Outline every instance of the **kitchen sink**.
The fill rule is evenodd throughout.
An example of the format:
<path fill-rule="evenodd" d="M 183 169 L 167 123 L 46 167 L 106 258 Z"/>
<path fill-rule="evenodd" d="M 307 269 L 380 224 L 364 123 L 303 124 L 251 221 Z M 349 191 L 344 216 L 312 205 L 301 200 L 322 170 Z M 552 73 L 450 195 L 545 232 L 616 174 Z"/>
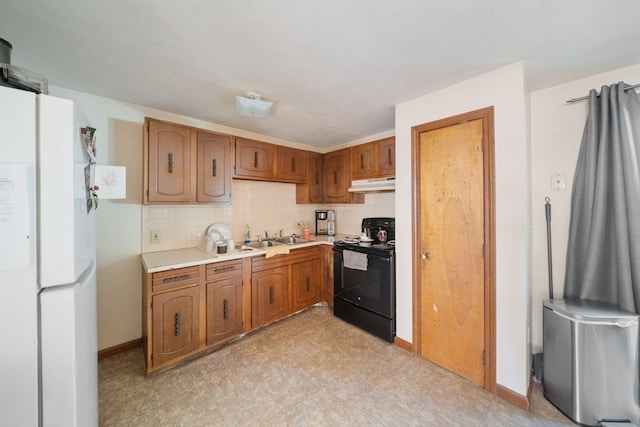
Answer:
<path fill-rule="evenodd" d="M 297 237 L 292 236 L 288 237 L 277 239 L 277 243 L 278 242 L 286 244 L 295 244 L 306 243 L 311 242 L 311 240 L 305 239 L 298 237 Z"/>
<path fill-rule="evenodd" d="M 273 240 L 264 240 L 262 241 L 253 241 L 249 243 L 245 244 L 245 245 L 256 249 L 260 249 L 268 247 L 283 245 L 285 243 Z"/>

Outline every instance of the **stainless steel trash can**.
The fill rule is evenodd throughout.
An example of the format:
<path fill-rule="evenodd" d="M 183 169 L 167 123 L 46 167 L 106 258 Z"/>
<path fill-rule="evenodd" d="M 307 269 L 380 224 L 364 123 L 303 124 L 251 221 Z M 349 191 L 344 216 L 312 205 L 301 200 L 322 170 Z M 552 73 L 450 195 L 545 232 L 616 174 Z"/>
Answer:
<path fill-rule="evenodd" d="M 599 426 L 601 420 L 627 420 L 640 425 L 639 368 L 638 339 L 640 316 L 610 305 L 588 301 L 555 299 L 543 301 L 543 382 L 544 396 L 556 407 L 575 422 L 583 425 Z"/>

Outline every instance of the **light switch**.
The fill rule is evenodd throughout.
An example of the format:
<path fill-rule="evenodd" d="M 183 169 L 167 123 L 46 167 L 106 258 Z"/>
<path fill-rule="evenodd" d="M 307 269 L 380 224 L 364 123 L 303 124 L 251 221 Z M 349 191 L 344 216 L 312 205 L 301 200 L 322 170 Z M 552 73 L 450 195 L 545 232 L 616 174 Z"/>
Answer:
<path fill-rule="evenodd" d="M 561 173 L 553 173 L 551 179 L 551 188 L 554 189 L 558 189 L 560 190 L 565 189 L 566 185 L 565 180 L 565 174 Z"/>

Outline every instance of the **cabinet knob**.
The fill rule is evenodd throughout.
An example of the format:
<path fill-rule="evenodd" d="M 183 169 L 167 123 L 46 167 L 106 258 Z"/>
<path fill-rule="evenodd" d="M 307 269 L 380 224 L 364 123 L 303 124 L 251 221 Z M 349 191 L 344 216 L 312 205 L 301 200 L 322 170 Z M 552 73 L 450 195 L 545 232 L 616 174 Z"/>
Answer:
<path fill-rule="evenodd" d="M 422 259 L 425 260 L 430 259 L 432 258 L 432 254 L 429 252 L 424 252 L 421 256 Z"/>

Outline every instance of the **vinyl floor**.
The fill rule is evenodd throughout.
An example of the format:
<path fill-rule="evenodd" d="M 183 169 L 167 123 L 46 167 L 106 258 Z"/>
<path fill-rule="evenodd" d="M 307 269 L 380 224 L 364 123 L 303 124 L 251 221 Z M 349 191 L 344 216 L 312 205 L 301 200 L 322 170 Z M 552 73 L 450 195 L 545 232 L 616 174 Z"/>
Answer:
<path fill-rule="evenodd" d="M 514 426 L 575 426 L 544 398 L 540 384 L 535 383 L 530 411 L 521 410 L 470 382 L 420 357 L 412 355 L 335 317 L 327 306 L 315 306 L 246 335 L 217 351 L 153 375 L 145 376 L 143 349 L 135 349 L 102 360 L 99 364 L 99 384 L 100 426 L 190 426 Z"/>

